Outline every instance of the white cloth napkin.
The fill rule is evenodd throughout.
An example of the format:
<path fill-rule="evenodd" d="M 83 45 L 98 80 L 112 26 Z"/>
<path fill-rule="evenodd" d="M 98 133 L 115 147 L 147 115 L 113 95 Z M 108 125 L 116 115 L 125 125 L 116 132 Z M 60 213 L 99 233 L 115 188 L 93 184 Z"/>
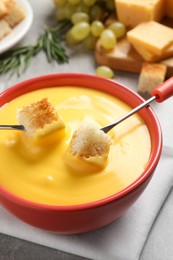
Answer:
<path fill-rule="evenodd" d="M 173 149 L 169 147 L 165 147 L 163 150 L 163 154 L 158 166 L 152 179 L 147 188 L 137 202 L 127 211 L 125 215 L 120 218 L 113 223 L 95 231 L 83 234 L 75 235 L 60 235 L 38 229 L 30 226 L 13 217 L 2 208 L 0 208 L 0 232 L 6 234 L 60 250 L 93 259 L 98 260 L 103 260 L 107 259 L 112 260 L 116 259 L 121 260 L 133 260 L 138 259 L 142 250 L 150 230 L 162 205 L 167 197 L 173 183 L 173 176 L 172 172 L 173 166 L 173 161 L 171 157 L 173 153 Z"/>

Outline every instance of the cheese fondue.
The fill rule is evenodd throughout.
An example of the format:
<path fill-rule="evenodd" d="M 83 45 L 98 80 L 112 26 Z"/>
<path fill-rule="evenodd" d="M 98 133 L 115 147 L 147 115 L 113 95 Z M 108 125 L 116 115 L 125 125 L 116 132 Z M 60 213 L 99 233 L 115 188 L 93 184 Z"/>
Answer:
<path fill-rule="evenodd" d="M 145 168 L 149 158 L 151 146 L 149 133 L 147 127 L 139 116 L 135 115 L 127 119 L 108 133 L 112 136 L 113 142 L 110 149 L 108 163 L 104 169 L 94 173 L 87 170 L 79 171 L 69 168 L 64 161 L 64 155 L 69 145 L 72 135 L 80 124 L 82 120 L 94 120 L 103 126 L 110 123 L 130 110 L 130 107 L 118 99 L 109 95 L 96 90 L 76 87 L 67 86 L 65 87 L 55 87 L 36 90 L 25 94 L 4 105 L 0 110 L 0 120 L 1 124 L 18 124 L 16 117 L 16 113 L 17 109 L 46 97 L 50 100 L 66 124 L 65 132 L 53 142 L 48 143 L 33 144 L 30 139 L 26 137 L 24 132 L 12 130 L 1 130 L 0 139 L 0 154 L 1 158 L 0 171 L 0 186 L 1 186 L 18 196 L 31 201 L 51 205 L 74 205 L 96 201 L 114 194 L 125 188 L 138 178 Z"/>

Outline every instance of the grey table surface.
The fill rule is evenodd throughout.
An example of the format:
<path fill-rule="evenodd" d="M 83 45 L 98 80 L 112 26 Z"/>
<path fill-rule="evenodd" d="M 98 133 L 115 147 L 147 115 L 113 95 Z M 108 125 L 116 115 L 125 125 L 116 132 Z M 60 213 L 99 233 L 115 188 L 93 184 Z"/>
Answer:
<path fill-rule="evenodd" d="M 173 191 L 170 191 L 169 195 L 158 216 L 149 235 L 140 257 L 140 260 L 151 260 L 155 259 L 160 260 L 173 260 L 173 220 L 173 207 L 172 203 L 173 199 Z M 70 254 L 43 246 L 19 239 L 2 234 L 0 234 L 0 260 L 10 260 L 45 259 L 57 259 L 82 260 L 87 259 L 82 257 Z M 46 5 L 48 5 L 49 9 L 53 8 L 52 2 L 51 0 L 39 1 L 29 0 L 34 12 L 34 22 L 33 27 L 38 29 L 43 27 L 42 20 L 42 16 L 45 16 L 48 22 L 51 18 L 51 14 L 46 12 Z M 34 76 L 40 75 L 47 72 L 50 73 L 51 71 L 44 70 L 40 65 L 39 59 L 35 59 L 35 62 L 31 63 L 28 74 L 25 74 L 20 78 L 20 81 L 27 79 L 31 74 Z M 1 76 L 1 83 L 0 88 L 7 87 L 16 83 L 19 81 L 19 79 L 14 77 L 10 79 L 6 76 Z M 21 44 L 32 43 L 38 35 L 38 33 L 36 30 L 32 30 L 32 34 L 28 34 L 22 41 Z M 84 57 L 86 60 L 86 64 L 85 68 L 80 68 L 79 71 L 83 69 L 85 70 L 80 72 L 89 73 L 94 70 L 95 66 L 95 62 L 91 63 L 87 63 L 88 55 L 83 53 Z M 57 72 L 68 71 L 66 65 L 65 64 L 63 68 L 59 67 Z M 71 72 L 76 72 L 77 68 L 72 64 L 68 64 L 68 66 L 71 66 Z M 130 77 L 132 82 L 136 83 L 136 75 L 127 75 Z M 73 63 L 78 58 L 74 54 Z M 44 3 L 40 12 L 39 5 L 43 3 Z M 73 57 L 73 52 L 71 54 Z M 54 68 L 55 73 L 56 68 Z"/>

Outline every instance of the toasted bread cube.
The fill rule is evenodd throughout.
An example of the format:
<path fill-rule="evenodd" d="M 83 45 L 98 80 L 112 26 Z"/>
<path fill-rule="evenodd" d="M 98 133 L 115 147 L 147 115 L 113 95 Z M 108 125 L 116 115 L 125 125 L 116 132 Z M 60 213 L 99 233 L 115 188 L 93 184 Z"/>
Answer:
<path fill-rule="evenodd" d="M 11 29 L 7 22 L 4 20 L 0 20 L 0 40 L 1 40 L 10 33 L 11 33 L 12 30 Z"/>
<path fill-rule="evenodd" d="M 98 125 L 97 125 L 93 123 L 83 122 L 79 127 L 74 133 L 67 151 L 65 155 L 65 161 L 68 166 L 73 169 L 78 171 L 89 172 L 94 172 L 102 170 L 107 165 L 109 152 L 111 143 L 111 137 L 98 128 Z"/>
<path fill-rule="evenodd" d="M 4 2 L 5 5 L 8 11 L 8 14 L 10 10 L 16 3 L 16 1 L 14 0 L 2 0 L 0 1 Z"/>
<path fill-rule="evenodd" d="M 85 157 L 87 158 L 97 156 L 102 156 L 106 154 L 107 155 L 109 151 L 110 147 L 110 143 L 111 139 L 109 135 L 106 134 L 95 125 L 93 124 L 89 124 L 85 121 L 75 132 L 73 135 L 70 146 L 70 151 L 72 155 L 76 155 L 76 154 L 81 157 Z"/>
<path fill-rule="evenodd" d="M 13 28 L 25 18 L 25 13 L 23 9 L 20 5 L 16 3 L 17 4 L 12 5 L 12 7 L 10 9 L 9 14 L 4 17 L 6 18 L 4 18 L 11 28 Z"/>
<path fill-rule="evenodd" d="M 120 21 L 128 27 L 132 28 L 141 23 L 144 22 L 152 20 L 160 22 L 163 17 L 165 12 L 164 3 L 165 0 L 115 0 L 115 3 L 117 12 L 118 20 Z"/>
<path fill-rule="evenodd" d="M 26 131 L 27 135 L 32 137 L 39 138 L 39 137 L 48 135 L 51 133 L 61 129 L 65 127 L 63 120 L 61 119 L 53 105 L 49 102 L 47 98 L 45 98 L 41 100 L 23 107 L 23 108 L 17 110 L 17 119 L 19 123 L 23 125 Z"/>
<path fill-rule="evenodd" d="M 164 81 L 166 73 L 167 67 L 166 69 L 166 65 L 162 64 L 152 63 L 144 63 L 139 77 L 138 86 L 138 91 L 142 93 L 146 93 L 150 95 L 153 89 L 158 86 Z"/>
<path fill-rule="evenodd" d="M 1 19 L 6 15 L 8 14 L 8 9 L 4 2 L 5 1 L 0 0 L 0 19 Z"/>

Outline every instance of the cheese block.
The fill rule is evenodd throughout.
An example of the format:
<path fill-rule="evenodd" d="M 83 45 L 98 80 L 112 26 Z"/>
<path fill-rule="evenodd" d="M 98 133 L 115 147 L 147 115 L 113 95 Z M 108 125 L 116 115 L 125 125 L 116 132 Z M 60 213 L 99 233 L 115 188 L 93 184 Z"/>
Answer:
<path fill-rule="evenodd" d="M 166 65 L 162 64 L 152 63 L 143 63 L 143 64 L 139 78 L 138 83 L 138 92 L 142 93 L 146 93 L 150 95 L 153 89 L 161 84 L 165 79 L 166 73 L 166 69 L 167 71 Z"/>
<path fill-rule="evenodd" d="M 133 44 L 133 46 L 138 53 L 143 57 L 145 61 L 153 62 L 157 62 L 169 57 L 173 56 L 173 44 L 164 51 L 163 54 L 159 55 L 156 55 L 146 49 L 142 46 L 137 44 Z"/>
<path fill-rule="evenodd" d="M 150 22 L 145 22 L 138 25 L 127 33 L 127 38 L 131 44 L 135 47 L 136 45 L 140 45 L 141 47 L 142 48 L 156 55 L 162 55 L 167 48 L 173 44 L 173 29 L 169 27 L 154 21 L 148 21 Z M 143 55 L 144 60 L 145 59 L 145 55 Z"/>
<path fill-rule="evenodd" d="M 117 44 L 113 50 L 109 51 L 105 51 L 100 44 L 98 40 L 95 51 L 95 58 L 98 64 L 107 66 L 115 70 L 118 70 L 127 72 L 140 73 L 141 70 L 144 62 L 146 62 L 144 60 L 137 52 L 125 37 L 117 42 Z M 165 64 L 167 68 L 166 77 L 168 77 L 173 76 L 173 57 L 170 57 L 159 62 L 159 63 L 164 64 Z"/>
<path fill-rule="evenodd" d="M 165 0 L 166 8 L 166 16 L 172 18 L 173 18 L 173 0 Z"/>
<path fill-rule="evenodd" d="M 115 0 L 116 11 L 118 19 L 121 22 L 128 27 L 132 28 L 139 24 L 139 23 L 152 20 L 159 21 L 157 22 L 161 21 L 165 13 L 165 6 L 164 0 Z"/>

